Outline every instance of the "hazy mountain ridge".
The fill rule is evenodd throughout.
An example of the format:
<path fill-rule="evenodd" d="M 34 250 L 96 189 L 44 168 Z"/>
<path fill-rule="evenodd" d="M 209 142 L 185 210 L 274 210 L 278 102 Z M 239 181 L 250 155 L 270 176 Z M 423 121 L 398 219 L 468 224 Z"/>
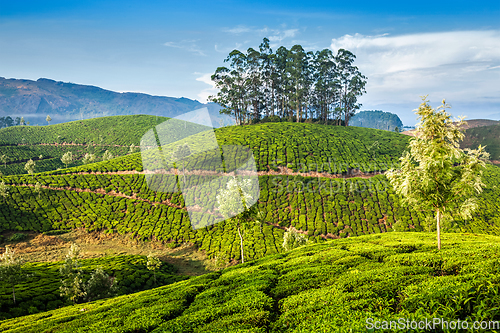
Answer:
<path fill-rule="evenodd" d="M 351 118 L 350 123 L 351 126 L 370 128 L 385 130 L 393 131 L 397 127 L 401 130 L 403 124 L 400 118 L 395 114 L 378 110 L 368 110 L 357 113 Z"/>
<path fill-rule="evenodd" d="M 121 93 L 108 90 L 93 86 L 62 82 L 41 78 L 36 81 L 20 79 L 6 79 L 0 76 L 0 116 L 9 116 L 13 117 L 24 116 L 26 121 L 31 120 L 31 124 L 45 124 L 45 117 L 49 114 L 55 123 L 95 117 L 117 115 L 144 114 L 172 117 L 203 107 L 207 107 L 212 117 L 214 127 L 218 127 L 221 116 L 218 111 L 221 107 L 212 103 L 205 104 L 183 97 L 179 98 L 162 96 L 154 96 L 142 93 L 127 92 Z"/>

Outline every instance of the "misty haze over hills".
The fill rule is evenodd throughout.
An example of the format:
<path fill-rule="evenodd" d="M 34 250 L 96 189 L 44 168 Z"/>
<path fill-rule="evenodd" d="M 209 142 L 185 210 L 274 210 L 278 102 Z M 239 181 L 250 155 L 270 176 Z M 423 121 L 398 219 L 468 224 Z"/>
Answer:
<path fill-rule="evenodd" d="M 184 97 L 179 98 L 162 96 L 155 96 L 142 93 L 128 92 L 120 93 L 93 86 L 63 82 L 42 78 L 35 81 L 24 79 L 7 79 L 0 76 L 0 117 L 22 117 L 32 125 L 47 125 L 46 116 L 50 115 L 52 119 L 51 124 L 98 117 L 120 115 L 145 114 L 169 117 L 174 117 L 200 108 L 207 107 L 212 120 L 213 127 L 221 127 L 221 120 L 224 125 L 234 124 L 234 120 L 229 115 L 221 115 L 218 111 L 222 108 L 216 103 L 204 103 Z M 351 125 L 383 129 L 387 129 L 387 123 L 374 125 L 352 123 Z M 496 113 L 481 118 L 500 120 L 500 113 Z M 362 111 L 357 114 L 357 118 L 368 115 L 370 111 Z M 395 113 L 383 113 L 397 118 L 399 124 L 400 120 Z M 474 113 L 467 115 L 467 120 L 476 118 Z M 393 130 L 396 125 L 391 123 L 389 130 Z M 412 123 L 404 123 L 404 125 L 415 125 Z M 454 109 L 450 110 L 454 115 Z"/>
<path fill-rule="evenodd" d="M 120 93 L 107 90 L 93 86 L 68 83 L 41 78 L 36 81 L 20 79 L 7 79 L 0 76 L 0 116 L 22 117 L 32 125 L 47 125 L 45 119 L 48 114 L 52 117 L 52 124 L 70 121 L 97 117 L 119 115 L 144 114 L 172 117 L 201 108 L 207 107 L 211 116 L 214 127 L 220 127 L 220 120 L 223 119 L 226 125 L 231 123 L 231 118 L 225 115 L 219 115 L 220 106 L 213 103 L 204 104 L 184 97 L 179 98 L 160 96 L 153 96 L 141 93 L 126 92 Z"/>

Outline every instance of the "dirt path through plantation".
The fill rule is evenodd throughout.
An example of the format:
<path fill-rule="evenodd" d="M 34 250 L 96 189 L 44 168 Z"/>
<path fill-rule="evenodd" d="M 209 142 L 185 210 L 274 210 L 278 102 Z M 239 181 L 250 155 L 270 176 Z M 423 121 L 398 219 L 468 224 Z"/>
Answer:
<path fill-rule="evenodd" d="M 305 172 L 307 173 L 296 172 L 288 168 L 278 168 L 278 172 L 273 170 L 253 172 L 250 171 L 237 173 L 238 175 L 249 176 L 297 176 L 334 179 L 349 178 L 362 178 L 367 179 L 378 175 L 382 175 L 386 172 L 379 172 L 367 173 L 357 170 L 353 170 L 348 174 L 332 174 L 321 172 Z M 180 175 L 183 173 L 173 169 L 168 170 L 163 169 L 154 171 L 145 171 L 129 170 L 109 172 L 80 172 L 68 173 L 52 176 L 77 175 L 116 175 L 139 174 L 171 174 Z M 186 171 L 184 175 L 213 176 L 235 176 L 235 172 L 223 173 L 212 171 L 202 170 L 195 170 L 193 171 Z"/>
<path fill-rule="evenodd" d="M 187 210 L 186 208 L 179 205 L 174 204 L 168 200 L 160 201 L 153 201 L 139 197 L 135 193 L 130 196 L 123 193 L 114 191 L 106 192 L 105 189 L 101 188 L 94 190 L 77 188 L 67 187 L 53 187 L 45 185 L 40 185 L 42 188 L 50 190 L 70 191 L 81 192 L 85 192 L 103 195 L 107 195 L 126 198 L 131 199 L 138 200 L 152 204 L 152 205 L 161 204 L 167 205 L 174 208 Z M 9 184 L 12 186 L 29 187 L 33 188 L 36 186 L 33 184 Z"/>
<path fill-rule="evenodd" d="M 76 229 L 60 235 L 51 236 L 31 231 L 23 232 L 28 238 L 24 241 L 0 245 L 0 254 L 5 251 L 5 245 L 9 245 L 15 252 L 28 262 L 51 262 L 64 260 L 70 246 L 74 242 L 80 247 L 81 259 L 97 258 L 105 256 L 128 255 L 147 255 L 152 254 L 158 257 L 163 261 L 174 265 L 178 270 L 177 274 L 195 276 L 205 274 L 226 267 L 232 263 L 226 262 L 218 263 L 213 259 L 209 259 L 204 251 L 198 250 L 193 244 L 185 243 L 173 248 L 167 243 L 153 240 L 149 241 L 142 241 L 137 239 L 130 234 L 107 233 L 100 231 L 88 232 L 83 229 Z M 2 232 L 3 236 L 7 238 L 16 232 Z"/>

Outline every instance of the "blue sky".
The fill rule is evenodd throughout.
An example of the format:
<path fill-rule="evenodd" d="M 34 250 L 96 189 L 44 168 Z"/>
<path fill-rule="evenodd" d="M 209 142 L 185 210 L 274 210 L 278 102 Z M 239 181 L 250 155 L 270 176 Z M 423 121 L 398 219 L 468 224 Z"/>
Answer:
<path fill-rule="evenodd" d="M 116 91 L 132 91 L 158 95 L 193 98 L 204 102 L 207 96 L 214 93 L 209 77 L 232 49 L 257 48 L 264 36 L 270 38 L 274 48 L 299 44 L 310 50 L 347 48 L 357 55 L 356 64 L 368 79 L 367 94 L 360 99 L 365 110 L 376 109 L 397 113 L 408 126 L 416 122 L 412 110 L 418 107 L 421 95 L 428 94 L 432 105 L 437 106 L 444 97 L 452 106 L 451 113 L 467 115 L 469 119 L 487 117 L 500 119 L 500 1 L 451 2 L 421 1 L 416 4 L 404 4 L 400 1 L 383 3 L 371 1 L 344 2 L 324 1 L 314 3 L 287 1 L 251 1 L 194 1 L 182 4 L 178 1 L 150 1 L 145 4 L 138 1 L 31 1 L 16 2 L 0 0 L 0 76 L 8 78 L 36 79 L 43 77 L 68 82 L 93 85 Z"/>

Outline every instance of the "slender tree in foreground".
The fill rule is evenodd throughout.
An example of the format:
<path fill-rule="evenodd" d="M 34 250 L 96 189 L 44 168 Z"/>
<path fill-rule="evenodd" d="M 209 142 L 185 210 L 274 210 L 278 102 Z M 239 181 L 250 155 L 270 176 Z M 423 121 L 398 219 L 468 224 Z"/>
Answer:
<path fill-rule="evenodd" d="M 417 125 L 416 132 L 417 136 L 410 139 L 409 150 L 401 158 L 401 170 L 389 170 L 386 174 L 396 193 L 402 197 L 403 204 L 424 211 L 430 211 L 435 214 L 436 222 L 438 249 L 441 249 L 441 222 L 445 219 L 452 219 L 451 213 L 457 213 L 464 219 L 469 219 L 477 208 L 477 195 L 481 193 L 484 186 L 481 179 L 482 173 L 489 155 L 481 145 L 476 150 L 460 149 L 459 142 L 463 139 L 464 135 L 459 129 L 466 124 L 461 117 L 458 123 L 454 124 L 451 119 L 451 115 L 444 110 L 449 107 L 443 99 L 442 105 L 435 110 L 431 108 L 425 96 L 421 105 L 416 111 L 420 121 Z"/>
<path fill-rule="evenodd" d="M 66 257 L 64 264 L 60 268 L 60 273 L 62 277 L 60 289 L 60 295 L 68 297 L 74 304 L 82 298 L 86 296 L 85 289 L 81 275 L 82 275 L 78 260 L 80 255 L 79 247 L 73 243 L 70 248 Z"/>
<path fill-rule="evenodd" d="M 15 251 L 11 250 L 9 246 L 6 246 L 5 251 L 0 257 L 0 281 L 4 282 L 11 285 L 13 294 L 13 300 L 14 304 L 16 303 L 15 292 L 15 285 L 22 281 L 23 277 L 22 270 L 22 266 L 23 262 L 20 258 L 15 256 Z"/>
<path fill-rule="evenodd" d="M 154 283 L 156 286 L 156 271 L 160 269 L 162 263 L 160 259 L 157 257 L 151 254 L 149 254 L 147 258 L 147 269 L 151 271 L 153 271 L 154 277 Z"/>
<path fill-rule="evenodd" d="M 219 212 L 226 218 L 229 223 L 237 228 L 238 233 L 240 240 L 240 246 L 242 263 L 244 263 L 244 249 L 243 244 L 244 230 L 250 222 L 251 211 L 249 209 L 248 203 L 253 199 L 251 195 L 251 184 L 249 179 L 239 181 L 235 176 L 227 182 L 226 189 L 220 189 L 217 197 Z"/>
<path fill-rule="evenodd" d="M 51 115 L 47 115 L 46 120 L 48 123 L 48 125 L 50 125 L 50 121 L 53 119 L 49 116 Z"/>

